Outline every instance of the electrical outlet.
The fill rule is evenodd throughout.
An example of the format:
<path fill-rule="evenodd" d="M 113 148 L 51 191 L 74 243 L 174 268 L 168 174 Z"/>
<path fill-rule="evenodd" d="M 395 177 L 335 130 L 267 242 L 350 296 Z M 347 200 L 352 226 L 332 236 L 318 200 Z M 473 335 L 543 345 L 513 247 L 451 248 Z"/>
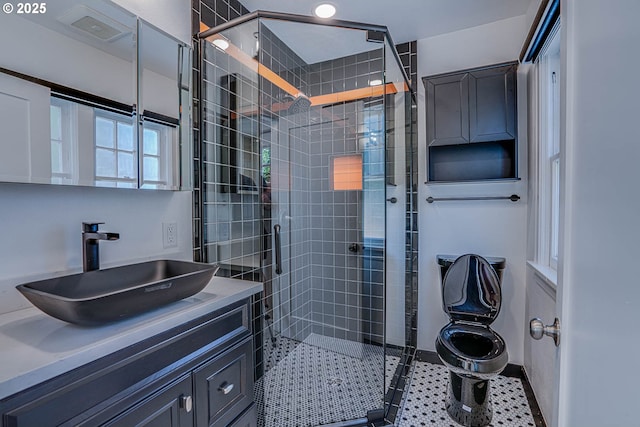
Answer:
<path fill-rule="evenodd" d="M 178 247 L 177 224 L 176 222 L 170 222 L 168 223 L 163 223 L 163 247 L 166 248 Z"/>

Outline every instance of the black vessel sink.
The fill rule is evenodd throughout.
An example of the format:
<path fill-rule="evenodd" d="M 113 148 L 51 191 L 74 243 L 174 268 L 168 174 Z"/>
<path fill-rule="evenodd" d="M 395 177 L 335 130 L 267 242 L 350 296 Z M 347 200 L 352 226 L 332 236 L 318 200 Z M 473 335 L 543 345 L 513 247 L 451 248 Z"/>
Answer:
<path fill-rule="evenodd" d="M 82 325 L 101 325 L 141 313 L 196 294 L 205 287 L 217 270 L 219 266 L 191 262 L 167 260 L 159 260 L 77 274 L 45 280 L 22 284 L 16 287 L 27 299 L 46 314 L 71 323 Z"/>

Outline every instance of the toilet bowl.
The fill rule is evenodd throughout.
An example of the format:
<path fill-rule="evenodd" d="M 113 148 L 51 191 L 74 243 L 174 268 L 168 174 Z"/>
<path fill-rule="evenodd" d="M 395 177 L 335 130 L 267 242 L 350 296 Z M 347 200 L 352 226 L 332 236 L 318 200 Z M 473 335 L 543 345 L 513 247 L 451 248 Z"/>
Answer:
<path fill-rule="evenodd" d="M 437 260 L 441 268 L 443 308 L 450 318 L 450 322 L 439 332 L 435 343 L 437 354 L 449 371 L 449 380 L 446 403 L 446 408 L 450 417 L 461 425 L 471 427 L 482 427 L 490 424 L 493 412 L 490 396 L 490 380 L 496 376 L 507 366 L 508 354 L 505 342 L 498 334 L 489 327 L 498 315 L 501 304 L 501 278 L 505 263 L 505 258 L 484 258 L 478 255 L 468 254 L 458 257 L 438 254 Z"/>

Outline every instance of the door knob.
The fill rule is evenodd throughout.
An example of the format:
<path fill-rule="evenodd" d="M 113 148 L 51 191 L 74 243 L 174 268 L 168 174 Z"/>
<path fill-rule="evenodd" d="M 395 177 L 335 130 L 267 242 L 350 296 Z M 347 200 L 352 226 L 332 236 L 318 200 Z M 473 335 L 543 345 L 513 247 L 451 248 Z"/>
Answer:
<path fill-rule="evenodd" d="M 559 346 L 560 340 L 560 322 L 558 318 L 555 318 L 554 323 L 550 325 L 545 326 L 541 319 L 537 318 L 533 318 L 530 322 L 530 334 L 533 339 L 539 340 L 545 335 L 553 338 L 555 346 Z"/>

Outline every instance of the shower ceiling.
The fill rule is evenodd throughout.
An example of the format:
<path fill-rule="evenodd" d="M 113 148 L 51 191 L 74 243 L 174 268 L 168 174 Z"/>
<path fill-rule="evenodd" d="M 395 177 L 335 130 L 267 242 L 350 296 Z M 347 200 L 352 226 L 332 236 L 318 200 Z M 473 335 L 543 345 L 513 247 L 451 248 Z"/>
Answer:
<path fill-rule="evenodd" d="M 401 43 L 447 33 L 525 14 L 531 3 L 539 4 L 540 0 L 399 0 L 391 3 L 387 0 L 334 0 L 330 2 L 336 6 L 337 12 L 333 18 L 388 26 L 395 43 Z M 261 10 L 311 15 L 314 7 L 322 1 L 319 0 L 240 0 L 250 11 Z M 293 34 L 286 40 L 300 39 L 302 34 Z"/>
<path fill-rule="evenodd" d="M 348 56 L 353 54 L 382 48 L 380 43 L 366 42 L 366 32 L 318 25 L 313 25 L 269 19 L 266 19 L 262 22 L 290 48 L 308 64 L 312 64 Z"/>

